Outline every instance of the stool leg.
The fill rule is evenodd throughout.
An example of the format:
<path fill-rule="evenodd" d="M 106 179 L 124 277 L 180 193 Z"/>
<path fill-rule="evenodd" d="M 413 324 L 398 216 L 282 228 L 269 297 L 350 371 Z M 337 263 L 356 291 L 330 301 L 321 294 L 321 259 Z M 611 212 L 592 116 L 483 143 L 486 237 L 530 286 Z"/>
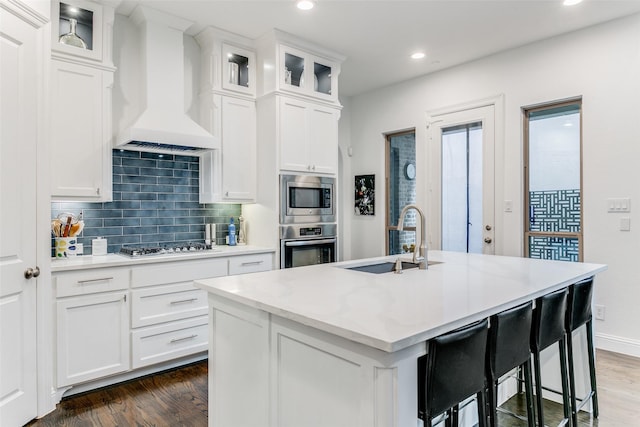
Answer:
<path fill-rule="evenodd" d="M 566 340 L 564 336 L 559 342 L 560 363 L 562 386 L 563 407 L 564 413 L 564 418 L 568 420 L 571 426 L 571 409 L 569 395 L 569 389 L 567 367 Z"/>
<path fill-rule="evenodd" d="M 497 399 L 498 379 L 490 383 L 488 388 L 487 397 L 487 405 L 486 405 L 488 412 L 489 426 L 494 427 L 498 426 L 497 415 Z"/>
<path fill-rule="evenodd" d="M 540 354 L 538 350 L 533 353 L 534 365 L 535 386 L 537 413 L 537 419 L 539 427 L 544 427 L 544 418 L 543 411 L 542 392 L 541 373 L 540 358 Z"/>
<path fill-rule="evenodd" d="M 595 353 L 592 324 L 591 318 L 586 324 L 587 334 L 587 342 L 588 350 L 589 366 L 591 385 L 593 418 L 598 418 L 599 413 L 598 406 L 598 402 L 596 378 Z"/>
<path fill-rule="evenodd" d="M 528 427 L 535 427 L 535 417 L 533 401 L 533 384 L 531 370 L 531 361 L 530 359 L 522 365 L 524 373 L 525 388 L 525 392 L 527 408 L 527 421 Z"/>
<path fill-rule="evenodd" d="M 567 351 L 567 358 L 569 373 L 570 397 L 572 422 L 574 426 L 578 426 L 577 413 L 578 413 L 577 408 L 576 390 L 575 381 L 575 369 L 574 365 L 573 344 L 573 339 L 571 331 L 567 331 L 566 337 Z"/>
<path fill-rule="evenodd" d="M 485 393 L 486 392 L 482 391 L 477 393 L 477 400 L 478 422 L 478 427 L 486 427 L 487 423 L 486 404 Z"/>

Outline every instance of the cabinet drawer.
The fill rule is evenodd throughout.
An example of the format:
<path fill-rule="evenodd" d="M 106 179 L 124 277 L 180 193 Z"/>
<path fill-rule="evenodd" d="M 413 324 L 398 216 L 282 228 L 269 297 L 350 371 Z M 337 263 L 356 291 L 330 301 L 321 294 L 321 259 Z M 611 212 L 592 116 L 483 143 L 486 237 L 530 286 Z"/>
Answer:
<path fill-rule="evenodd" d="M 132 341 L 132 368 L 137 368 L 189 355 L 207 350 L 208 316 L 202 316 L 197 318 L 174 322 L 158 326 L 154 326 L 135 330 L 131 333 Z"/>
<path fill-rule="evenodd" d="M 223 276 L 227 275 L 227 263 L 226 259 L 220 258 L 203 259 L 186 261 L 178 261 L 145 265 L 132 267 L 132 278 L 131 282 L 133 287 L 138 287 L 165 284 L 187 282 L 199 279 Z"/>
<path fill-rule="evenodd" d="M 56 297 L 63 297 L 88 294 L 126 289 L 129 287 L 129 276 L 130 270 L 127 268 L 106 268 L 77 271 L 63 272 L 55 274 L 56 292 Z"/>
<path fill-rule="evenodd" d="M 266 254 L 247 255 L 232 257 L 229 260 L 229 275 L 233 275 L 257 272 L 264 271 L 268 271 L 272 269 L 273 254 L 268 253 Z"/>
<path fill-rule="evenodd" d="M 188 283 L 140 289 L 136 289 L 132 291 L 132 328 L 139 327 L 204 315 L 207 315 L 207 295 L 206 291 L 195 288 L 190 281 Z"/>

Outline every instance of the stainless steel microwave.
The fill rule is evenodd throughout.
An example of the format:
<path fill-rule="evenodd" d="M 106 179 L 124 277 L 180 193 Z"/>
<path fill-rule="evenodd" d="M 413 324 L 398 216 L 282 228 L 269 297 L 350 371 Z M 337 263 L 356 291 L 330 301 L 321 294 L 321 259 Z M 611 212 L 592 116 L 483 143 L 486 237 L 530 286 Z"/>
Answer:
<path fill-rule="evenodd" d="M 335 197 L 335 178 L 305 175 L 280 175 L 280 224 L 307 223 L 331 223 L 336 222 Z"/>

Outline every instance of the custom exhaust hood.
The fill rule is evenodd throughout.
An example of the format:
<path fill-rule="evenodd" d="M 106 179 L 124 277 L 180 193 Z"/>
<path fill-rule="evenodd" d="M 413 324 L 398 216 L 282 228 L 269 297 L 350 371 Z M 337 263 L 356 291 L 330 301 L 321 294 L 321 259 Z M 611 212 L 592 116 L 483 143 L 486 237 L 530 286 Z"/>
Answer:
<path fill-rule="evenodd" d="M 184 57 L 183 32 L 190 26 L 192 22 L 139 5 L 132 13 L 130 17 L 134 23 L 140 27 L 142 44 L 142 64 L 143 70 L 142 83 L 144 95 L 143 102 L 143 111 L 135 120 L 132 125 L 126 128 L 118 134 L 115 144 L 117 148 L 141 151 L 196 155 L 206 151 L 220 148 L 220 141 L 188 116 L 184 109 Z"/>

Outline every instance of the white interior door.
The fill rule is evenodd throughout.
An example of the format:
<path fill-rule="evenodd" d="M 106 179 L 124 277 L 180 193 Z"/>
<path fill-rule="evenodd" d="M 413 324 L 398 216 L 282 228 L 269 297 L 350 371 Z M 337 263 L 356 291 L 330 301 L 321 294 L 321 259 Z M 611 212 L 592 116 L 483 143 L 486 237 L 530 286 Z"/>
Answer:
<path fill-rule="evenodd" d="M 431 247 L 438 249 L 474 253 L 494 254 L 495 250 L 495 209 L 495 136 L 494 105 L 488 105 L 437 114 L 429 117 L 429 128 L 431 168 L 430 186 Z"/>
<path fill-rule="evenodd" d="M 22 426 L 37 415 L 36 351 L 36 278 L 24 276 L 27 269 L 36 269 L 36 179 L 37 95 L 38 79 L 36 61 L 38 53 L 37 32 L 31 25 L 3 9 L 0 14 L 0 85 L 0 186 L 0 277 L 0 426 Z"/>

